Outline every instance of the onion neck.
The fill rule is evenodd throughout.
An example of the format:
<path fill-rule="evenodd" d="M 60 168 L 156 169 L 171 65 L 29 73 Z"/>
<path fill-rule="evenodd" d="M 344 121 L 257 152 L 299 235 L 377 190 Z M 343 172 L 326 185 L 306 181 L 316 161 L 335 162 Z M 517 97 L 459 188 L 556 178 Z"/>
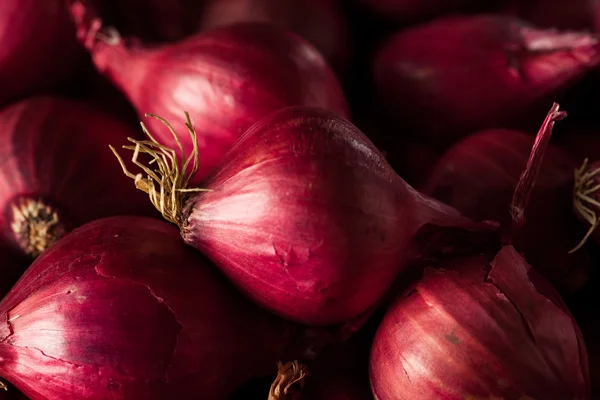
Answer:
<path fill-rule="evenodd" d="M 65 234 L 66 230 L 59 212 L 52 206 L 48 204 L 42 199 L 36 199 L 29 197 L 22 197 L 13 201 L 10 205 L 10 228 L 13 236 L 20 249 L 30 257 L 37 257 Z"/>
<path fill-rule="evenodd" d="M 300 398 L 300 392 L 305 383 L 305 379 L 308 375 L 308 369 L 305 365 L 301 364 L 297 361 L 278 364 L 278 374 L 271 386 L 269 394 L 268 400 L 295 400 Z"/>

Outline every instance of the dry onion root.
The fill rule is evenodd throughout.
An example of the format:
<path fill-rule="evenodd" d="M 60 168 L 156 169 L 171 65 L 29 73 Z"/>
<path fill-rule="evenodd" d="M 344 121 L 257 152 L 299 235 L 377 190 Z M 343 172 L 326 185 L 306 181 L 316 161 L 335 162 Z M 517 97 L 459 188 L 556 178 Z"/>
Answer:
<path fill-rule="evenodd" d="M 282 363 L 278 362 L 278 374 L 271 386 L 270 389 L 268 400 L 296 400 L 301 398 L 301 391 L 304 386 L 306 377 L 309 375 L 308 366 L 301 364 L 297 361 L 292 362 Z"/>
<path fill-rule="evenodd" d="M 570 254 L 582 248 L 587 241 L 596 230 L 600 224 L 600 215 L 598 215 L 600 204 L 598 193 L 600 189 L 600 181 L 597 176 L 600 172 L 600 164 L 596 162 L 589 165 L 589 160 L 585 159 L 580 168 L 575 170 L 575 179 L 573 197 L 573 204 L 576 214 L 590 225 L 588 230 L 584 237 L 570 252 Z"/>

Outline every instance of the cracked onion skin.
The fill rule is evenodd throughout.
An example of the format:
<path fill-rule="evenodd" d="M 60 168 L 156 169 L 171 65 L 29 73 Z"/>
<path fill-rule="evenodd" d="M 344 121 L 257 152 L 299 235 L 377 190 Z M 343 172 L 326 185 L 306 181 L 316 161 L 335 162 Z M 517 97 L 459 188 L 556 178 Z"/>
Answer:
<path fill-rule="evenodd" d="M 197 130 L 202 161 L 196 176 L 198 181 L 212 171 L 241 135 L 253 124 L 270 113 L 284 107 L 296 105 L 318 106 L 331 110 L 345 117 L 349 116 L 349 109 L 339 81 L 323 56 L 306 40 L 279 27 L 267 23 L 249 22 L 219 27 L 187 38 L 177 43 L 152 48 L 130 43 L 116 36 L 107 41 L 100 34 L 91 42 L 86 42 L 96 68 L 119 88 L 136 108 L 140 117 L 147 113 L 152 113 L 172 122 L 176 132 L 185 131 L 185 125 L 180 123 L 183 110 L 189 112 Z M 169 132 L 164 130 L 161 122 L 153 120 L 148 122 L 148 128 L 157 134 L 156 139 L 162 144 L 174 149 L 180 154 L 178 145 Z M 77 1 L 71 8 L 85 39 L 89 36 L 86 12 Z M 187 155 L 194 149 L 190 138 L 183 135 L 181 142 Z"/>
<path fill-rule="evenodd" d="M 177 228 L 163 221 L 140 217 L 113 217 L 90 223 L 72 232 L 35 261 L 0 304 L 2 323 L 0 327 L 0 375 L 33 399 L 150 399 L 183 398 L 224 399 L 246 379 L 271 372 L 276 360 L 284 356 L 292 331 L 288 324 L 246 301 L 213 267 L 182 242 Z"/>
<path fill-rule="evenodd" d="M 504 246 L 491 263 L 484 255 L 454 260 L 435 268 L 427 268 L 423 277 L 412 290 L 397 299 L 387 311 L 375 337 L 371 352 L 370 373 L 373 392 L 377 400 L 447 399 L 451 400 L 500 398 L 505 399 L 553 399 L 590 400 L 590 386 L 586 348 L 578 326 L 560 298 L 547 281 L 535 272 L 512 246 Z"/>
<path fill-rule="evenodd" d="M 376 56 L 373 66 L 373 74 L 381 104 L 394 120 L 402 123 L 403 130 L 410 126 L 420 136 L 435 140 L 436 144 L 443 146 L 482 129 L 502 127 L 519 128 L 537 125 L 537 118 L 542 116 L 553 99 L 581 79 L 584 75 L 600 65 L 600 45 L 597 36 L 584 32 L 561 32 L 538 29 L 522 20 L 506 16 L 476 15 L 443 17 L 418 26 L 402 30 L 391 37 Z"/>
<path fill-rule="evenodd" d="M 371 308 L 381 299 L 397 277 L 422 256 L 422 249 L 433 242 L 427 234 L 444 234 L 453 229 L 452 237 L 460 237 L 460 232 L 478 232 L 478 239 L 496 228 L 493 224 L 472 222 L 454 209 L 419 193 L 396 174 L 379 151 L 360 130 L 348 121 L 327 110 L 318 108 L 297 106 L 280 110 L 264 118 L 247 131 L 226 156 L 220 166 L 199 186 L 208 190 L 195 194 L 186 201 L 181 218 L 181 232 L 185 242 L 205 254 L 245 293 L 259 304 L 285 318 L 311 325 L 333 325 L 357 317 Z M 455 248 L 467 244 L 455 242 Z"/>

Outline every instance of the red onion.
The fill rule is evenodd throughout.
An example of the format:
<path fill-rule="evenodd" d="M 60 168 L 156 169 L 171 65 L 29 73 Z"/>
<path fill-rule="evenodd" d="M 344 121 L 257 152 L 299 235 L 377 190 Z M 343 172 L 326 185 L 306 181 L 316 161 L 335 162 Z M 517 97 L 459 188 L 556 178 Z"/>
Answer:
<path fill-rule="evenodd" d="M 374 306 L 409 262 L 419 259 L 421 250 L 429 245 L 431 236 L 453 230 L 452 237 L 461 231 L 493 230 L 494 224 L 475 224 L 451 208 L 420 194 L 398 177 L 370 141 L 351 123 L 329 111 L 317 108 L 297 106 L 284 109 L 265 117 L 246 132 L 226 156 L 221 164 L 202 184 L 202 188 L 189 189 L 190 175 L 178 172 L 189 170 L 191 164 L 197 165 L 198 155 L 195 151 L 184 164 L 163 158 L 169 151 L 148 141 L 137 143 L 136 154 L 149 154 L 154 158 L 157 173 L 143 166 L 144 178 L 128 173 L 137 182 L 137 186 L 150 194 L 150 198 L 166 219 L 178 225 L 186 243 L 202 251 L 246 294 L 264 307 L 284 317 L 314 325 L 334 324 L 354 318 Z M 196 135 L 188 116 L 187 125 L 193 142 Z M 467 243 L 454 243 L 459 248 Z"/>
<path fill-rule="evenodd" d="M 127 45 L 117 36 L 108 37 L 92 29 L 91 40 L 86 41 L 97 68 L 111 79 L 128 97 L 140 114 L 147 112 L 156 113 L 169 120 L 180 120 L 180 110 L 189 110 L 199 132 L 198 143 L 202 160 L 197 177 L 198 181 L 214 168 L 243 132 L 264 115 L 283 107 L 298 104 L 319 106 L 333 110 L 343 116 L 348 116 L 347 105 L 337 79 L 322 56 L 306 40 L 268 24 L 249 23 L 228 26 L 196 35 L 176 44 L 153 49 Z M 160 144 L 177 149 L 178 145 L 159 120 L 152 120 L 149 125 Z M 181 140 L 186 155 L 193 151 L 193 143 L 186 137 Z M 72 8 L 84 27 L 81 5 L 76 2 Z M 185 129 L 184 124 L 176 123 L 176 130 Z"/>
<path fill-rule="evenodd" d="M 280 0 L 276 1 L 266 0 L 213 0 L 208 2 L 203 14 L 202 25 L 204 29 L 209 29 L 238 22 L 268 22 L 289 29 L 311 42 L 337 70 L 345 70 L 347 65 L 349 56 L 350 33 L 339 0 Z"/>
<path fill-rule="evenodd" d="M 66 232 L 84 223 L 101 217 L 122 214 L 148 214 L 152 212 L 147 205 L 147 200 L 131 187 L 114 161 L 108 147 L 109 143 L 126 143 L 127 136 L 135 135 L 136 131 L 107 114 L 70 100 L 48 97 L 35 97 L 15 104 L 0 111 L 0 207 L 0 233 L 20 251 L 30 256 L 37 256 Z"/>
<path fill-rule="evenodd" d="M 461 9 L 470 4 L 474 4 L 474 0 L 358 0 L 369 9 L 384 18 L 407 22 L 418 20 L 423 20 L 434 16 Z"/>
<path fill-rule="evenodd" d="M 55 88 L 73 73 L 80 57 L 73 35 L 73 27 L 69 20 L 64 4 L 61 0 L 1 0 L 0 8 L 0 105 L 37 92 Z"/>
<path fill-rule="evenodd" d="M 75 230 L 38 258 L 0 304 L 4 322 L 0 330 L 0 374 L 33 399 L 155 399 L 180 398 L 225 399 L 233 389 L 249 378 L 269 371 L 276 360 L 286 356 L 293 332 L 289 325 L 243 299 L 216 270 L 183 244 L 176 228 L 158 220 L 136 217 L 114 217 L 93 222 Z"/>
<path fill-rule="evenodd" d="M 572 0 L 568 1 L 560 0 L 509 0 L 504 2 L 503 7 L 503 11 L 516 16 L 533 23 L 537 26 L 545 28 L 588 30 L 592 28 L 593 24 L 593 18 L 596 0 Z"/>
<path fill-rule="evenodd" d="M 585 33 L 547 31 L 536 29 L 518 19 L 508 17 L 479 15 L 441 18 L 423 25 L 401 31 L 390 38 L 375 60 L 374 75 L 382 103 L 397 120 L 413 128 L 418 134 L 431 138 L 441 146 L 481 129 L 522 125 L 539 110 L 549 104 L 549 100 L 600 64 L 600 45 L 596 36 Z"/>
<path fill-rule="evenodd" d="M 512 246 L 505 246 L 491 263 L 483 256 L 460 259 L 443 265 L 438 269 L 427 268 L 424 277 L 411 292 L 398 298 L 388 310 L 374 340 L 371 356 L 371 381 L 374 394 L 378 400 L 425 399 L 505 398 L 564 399 L 590 399 L 587 361 L 583 339 L 575 322 L 557 294 L 549 289 L 549 284 L 536 274 Z"/>
<path fill-rule="evenodd" d="M 564 118 L 565 114 L 554 103 L 537 136 L 525 168 L 515 188 L 510 206 L 511 215 L 510 228 L 505 237 L 507 244 L 493 258 L 482 255 L 455 259 L 436 268 L 426 268 L 423 278 L 404 295 L 399 297 L 387 311 L 375 337 L 371 351 L 370 372 L 373 393 L 378 400 L 442 398 L 448 399 L 491 398 L 590 399 L 590 384 L 586 349 L 578 326 L 558 294 L 544 278 L 536 273 L 510 243 L 514 234 L 525 224 L 525 210 L 540 172 L 555 121 Z"/>
<path fill-rule="evenodd" d="M 493 219 L 509 224 L 511 218 L 508 206 L 522 171 L 526 164 L 533 141 L 532 137 L 517 131 L 496 129 L 483 131 L 460 141 L 441 157 L 420 189 L 425 193 L 455 208 L 468 217 L 476 219 Z M 560 148 L 550 145 L 547 150 L 538 181 L 533 191 L 527 224 L 512 237 L 516 247 L 525 254 L 530 262 L 562 291 L 573 291 L 583 284 L 587 278 L 590 265 L 586 251 L 573 257 L 567 253 L 583 235 L 576 220 L 567 210 L 571 209 L 573 180 L 573 172 L 578 164 Z"/>

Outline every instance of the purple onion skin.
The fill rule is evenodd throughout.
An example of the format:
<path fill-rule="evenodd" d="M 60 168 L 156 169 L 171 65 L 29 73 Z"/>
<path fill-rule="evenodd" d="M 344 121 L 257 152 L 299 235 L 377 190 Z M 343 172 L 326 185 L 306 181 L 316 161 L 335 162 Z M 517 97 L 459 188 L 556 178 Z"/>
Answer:
<path fill-rule="evenodd" d="M 337 71 L 347 71 L 350 52 L 350 31 L 339 0 L 281 0 L 277 1 L 265 0 L 210 0 L 205 7 L 202 18 L 202 28 L 207 29 L 239 22 L 267 22 L 277 25 L 294 32 L 311 42 Z"/>
<path fill-rule="evenodd" d="M 511 399 L 590 399 L 589 379 L 586 350 L 579 328 L 558 295 L 542 277 L 536 274 L 512 246 L 505 246 L 491 263 L 483 256 L 455 260 L 438 269 L 428 268 L 414 290 L 396 300 L 388 310 L 375 338 L 371 352 L 370 371 L 373 392 L 377 400 L 498 398 Z"/>
<path fill-rule="evenodd" d="M 224 399 L 241 383 L 254 376 L 269 373 L 278 359 L 285 356 L 292 332 L 289 325 L 252 305 L 240 296 L 220 274 L 183 243 L 176 228 L 162 221 L 138 217 L 114 217 L 93 222 L 74 231 L 37 259 L 0 304 L 4 322 L 0 330 L 0 374 L 33 399 L 144 399 L 189 398 Z"/>
<path fill-rule="evenodd" d="M 596 37 L 587 33 L 561 33 L 551 30 L 539 30 L 516 18 L 480 15 L 445 17 L 399 32 L 391 37 L 376 56 L 373 72 L 381 103 L 395 120 L 442 146 L 482 129 L 488 128 L 525 126 L 542 114 L 553 98 L 600 64 L 600 46 Z"/>
<path fill-rule="evenodd" d="M 74 28 L 69 19 L 65 4 L 60 0 L 1 0 L 0 5 L 0 77 L 0 105 L 32 94 L 36 92 L 54 89 L 67 80 L 76 69 L 83 54 L 78 48 L 74 36 Z"/>
<path fill-rule="evenodd" d="M 462 140 L 449 149 L 438 161 L 420 189 L 425 193 L 455 208 L 468 217 L 475 219 L 494 219 L 509 227 L 511 219 L 509 207 L 515 188 L 528 159 L 534 141 L 533 137 L 519 131 L 496 129 L 479 132 Z M 536 268 L 562 292 L 573 292 L 587 280 L 590 269 L 589 255 L 585 250 L 578 254 L 567 253 L 586 234 L 572 214 L 564 211 L 572 208 L 573 172 L 577 166 L 576 161 L 562 149 L 550 144 L 546 152 L 538 179 L 534 187 L 525 225 L 513 234 L 513 242 L 516 248 L 523 252 Z"/>
<path fill-rule="evenodd" d="M 14 232 L 11 226 L 14 219 L 12 208 L 16 201 L 25 197 L 42 200 L 58 211 L 59 221 L 67 231 L 90 221 L 107 216 L 132 214 L 148 216 L 155 214 L 142 193 L 136 190 L 117 164 L 109 148 L 109 144 L 120 146 L 127 143 L 127 137 L 135 137 L 139 134 L 134 128 L 107 114 L 85 104 L 57 97 L 37 96 L 17 103 L 0 110 L 0 196 L 0 233 L 18 249 Z"/>
<path fill-rule="evenodd" d="M 264 118 L 247 131 L 226 156 L 221 165 L 199 186 L 210 190 L 196 194 L 188 200 L 182 215 L 182 235 L 186 243 L 206 254 L 247 295 L 264 307 L 284 317 L 311 325 L 333 325 L 359 316 L 381 299 L 399 273 L 419 257 L 420 246 L 428 243 L 418 235 L 425 226 L 435 231 L 443 231 L 447 228 L 476 231 L 490 229 L 490 224 L 476 224 L 463 217 L 455 210 L 420 194 L 396 175 L 383 156 L 362 132 L 348 121 L 327 110 L 300 106 L 283 109 Z"/>
<path fill-rule="evenodd" d="M 198 143 L 202 160 L 196 177 L 198 181 L 212 171 L 235 142 L 250 126 L 264 116 L 283 107 L 295 105 L 307 105 L 323 107 L 345 116 L 349 114 L 348 107 L 338 80 L 322 55 L 307 41 L 278 27 L 264 23 L 240 23 L 219 28 L 196 35 L 175 44 L 149 49 L 138 46 L 126 47 L 122 42 L 111 44 L 97 40 L 90 49 L 96 68 L 121 89 L 142 116 L 148 112 L 156 114 L 172 122 L 177 132 L 185 132 L 184 124 L 180 123 L 182 111 L 188 111 L 198 132 Z M 149 120 L 148 128 L 159 135 L 155 138 L 162 144 L 177 150 L 177 145 L 171 133 L 163 129 L 162 122 Z M 190 154 L 193 147 L 189 137 L 183 136 L 181 140 L 186 154 Z"/>

